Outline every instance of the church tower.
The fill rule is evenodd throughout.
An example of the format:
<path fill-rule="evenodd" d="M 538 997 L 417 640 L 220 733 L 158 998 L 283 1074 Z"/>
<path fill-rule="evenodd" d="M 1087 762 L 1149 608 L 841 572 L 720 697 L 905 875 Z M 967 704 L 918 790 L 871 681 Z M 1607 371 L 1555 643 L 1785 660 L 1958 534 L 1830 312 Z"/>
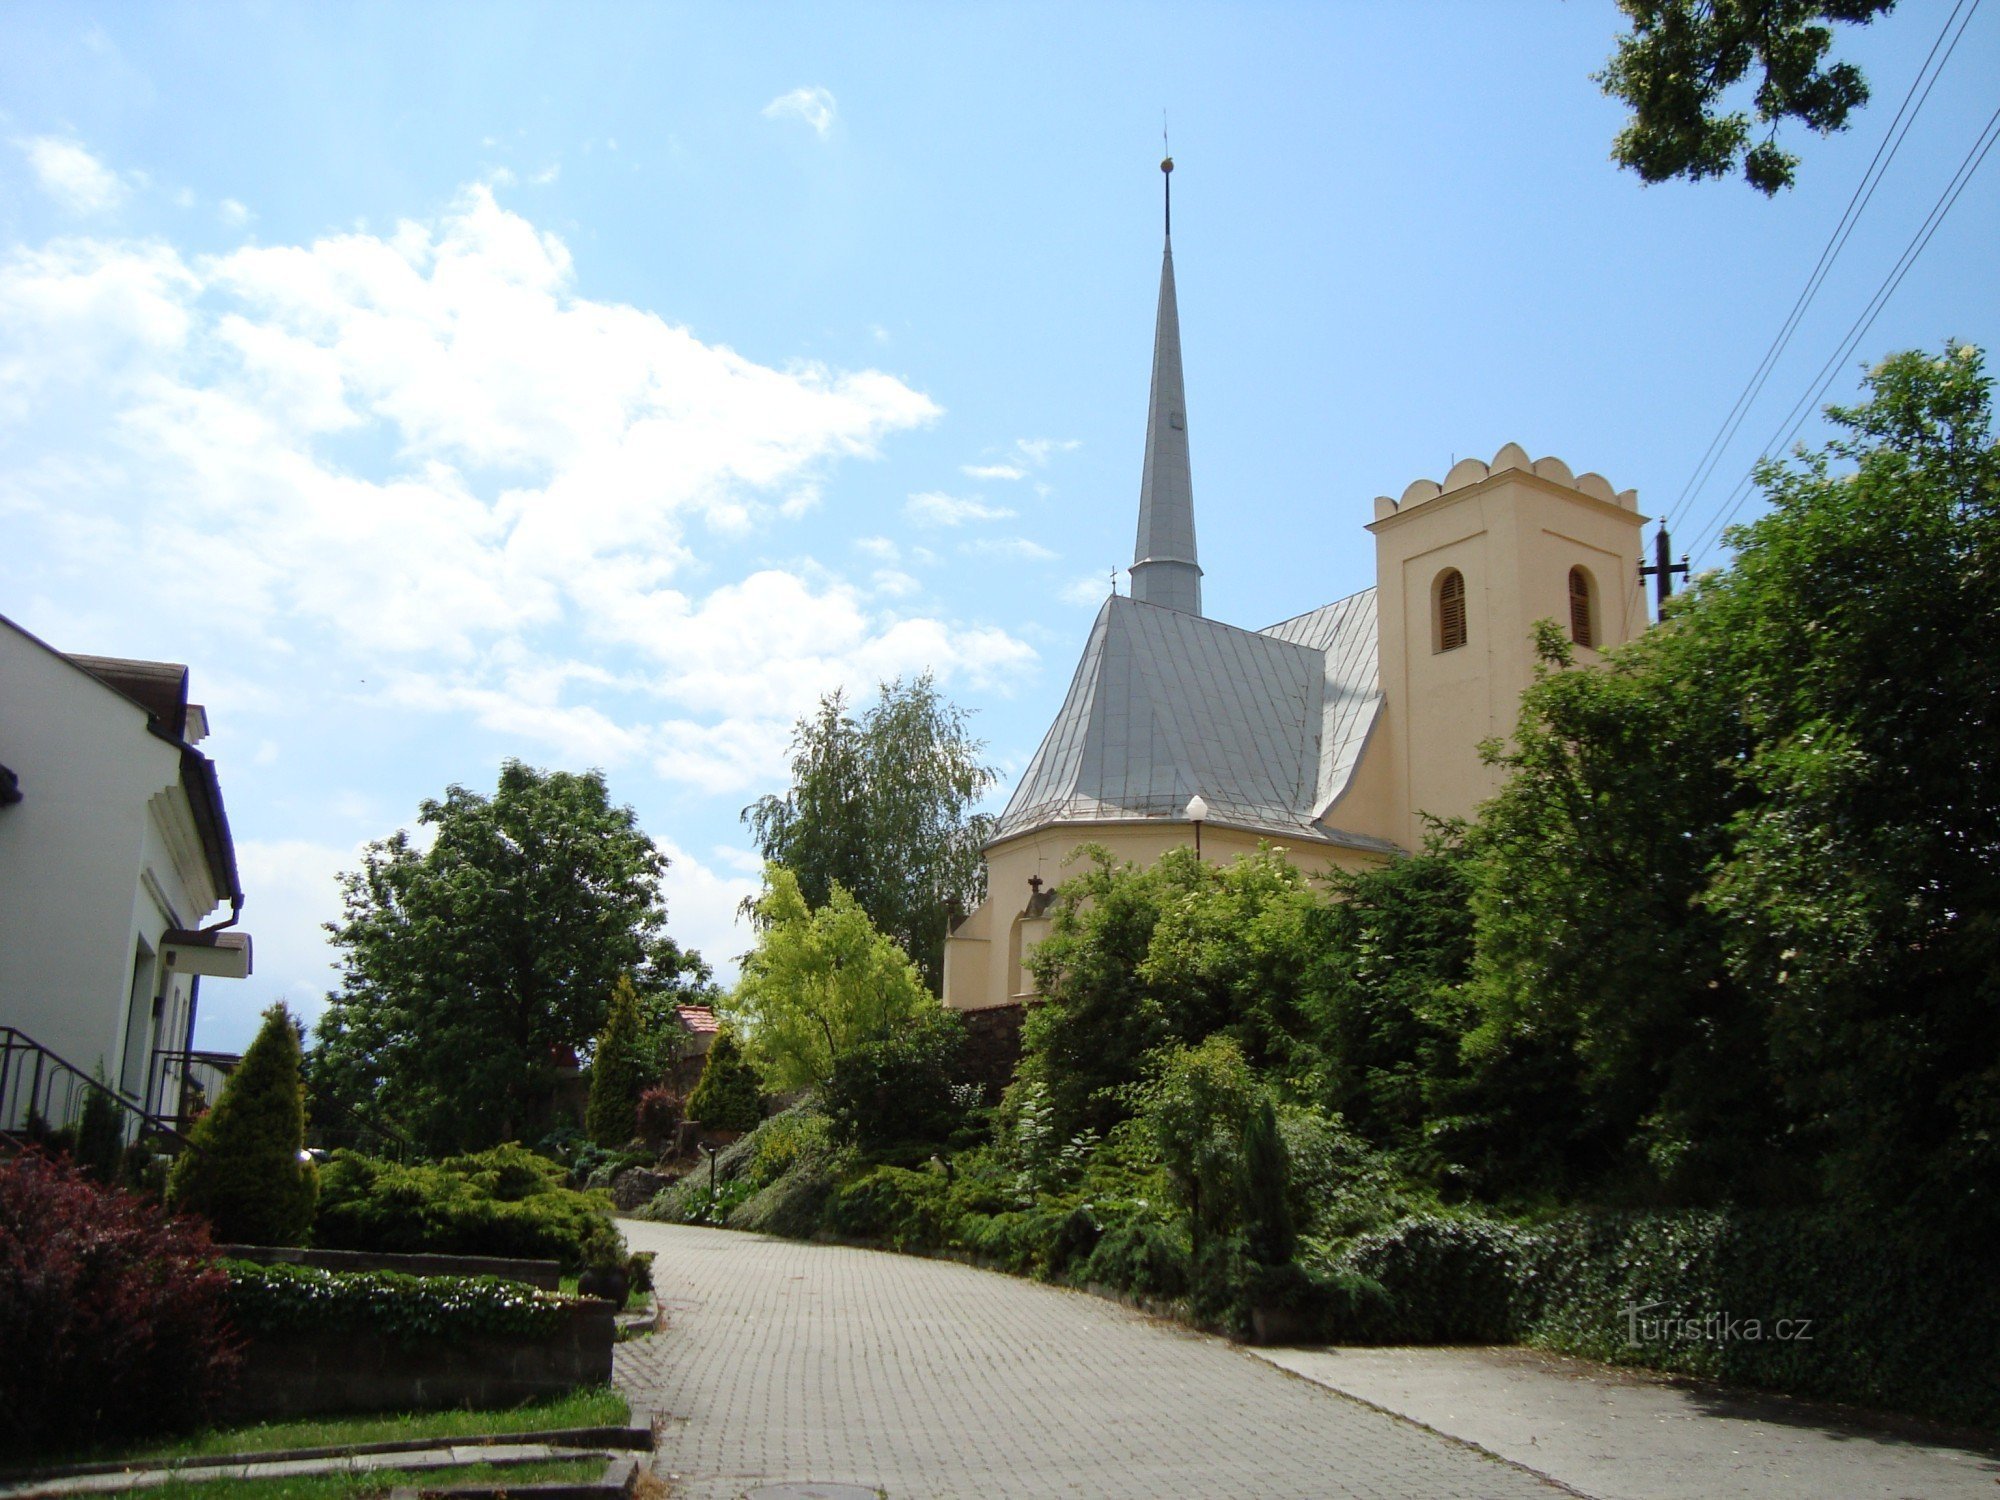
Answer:
<path fill-rule="evenodd" d="M 1185 397 L 1171 240 L 1171 175 L 1174 164 L 1170 156 L 1161 162 L 1166 190 L 1166 234 L 1158 302 L 1149 410 L 1136 542 L 1131 573 L 1131 595 L 1134 599 L 1200 616 L 1202 570 L 1197 562 Z"/>

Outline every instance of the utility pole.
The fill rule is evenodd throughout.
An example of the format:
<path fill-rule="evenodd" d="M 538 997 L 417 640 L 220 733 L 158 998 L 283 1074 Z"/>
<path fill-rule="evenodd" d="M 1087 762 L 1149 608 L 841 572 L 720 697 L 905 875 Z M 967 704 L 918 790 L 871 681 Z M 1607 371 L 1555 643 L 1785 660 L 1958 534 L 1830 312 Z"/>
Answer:
<path fill-rule="evenodd" d="M 1665 605 L 1673 592 L 1672 576 L 1678 574 L 1686 578 L 1689 574 L 1689 563 L 1685 553 L 1678 563 L 1671 562 L 1670 538 L 1663 520 L 1656 533 L 1654 550 L 1655 560 L 1651 566 L 1641 562 L 1637 571 L 1642 584 L 1649 577 L 1655 579 L 1656 618 L 1663 617 Z"/>

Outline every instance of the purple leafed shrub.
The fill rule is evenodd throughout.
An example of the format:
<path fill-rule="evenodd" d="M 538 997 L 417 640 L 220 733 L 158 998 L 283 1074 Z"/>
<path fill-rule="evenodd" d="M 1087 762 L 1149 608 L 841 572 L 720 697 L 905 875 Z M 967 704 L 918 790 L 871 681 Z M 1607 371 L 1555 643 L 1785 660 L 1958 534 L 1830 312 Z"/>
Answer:
<path fill-rule="evenodd" d="M 198 1426 L 239 1367 L 240 1350 L 225 1317 L 227 1281 L 203 1227 L 121 1190 L 98 1185 L 70 1164 L 32 1152 L 0 1165 L 0 1421 L 0 1451 L 13 1455 L 49 1454 Z"/>

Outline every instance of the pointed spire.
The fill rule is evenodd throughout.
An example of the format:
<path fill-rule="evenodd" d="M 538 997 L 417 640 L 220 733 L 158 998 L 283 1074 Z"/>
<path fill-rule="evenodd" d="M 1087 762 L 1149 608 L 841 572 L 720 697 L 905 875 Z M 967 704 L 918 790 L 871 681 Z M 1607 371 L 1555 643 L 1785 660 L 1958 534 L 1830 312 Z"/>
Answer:
<path fill-rule="evenodd" d="M 1201 615 L 1201 570 L 1197 562 L 1184 387 L 1171 244 L 1171 156 L 1160 163 L 1166 184 L 1166 239 L 1158 306 L 1148 425 L 1136 545 L 1131 575 L 1131 594 L 1134 599 Z"/>

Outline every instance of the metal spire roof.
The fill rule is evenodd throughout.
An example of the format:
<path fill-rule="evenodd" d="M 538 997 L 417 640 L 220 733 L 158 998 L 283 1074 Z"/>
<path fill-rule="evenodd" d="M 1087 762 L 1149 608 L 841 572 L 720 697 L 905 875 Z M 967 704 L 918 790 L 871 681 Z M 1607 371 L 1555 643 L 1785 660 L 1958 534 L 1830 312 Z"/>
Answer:
<path fill-rule="evenodd" d="M 1211 821 L 1285 838 L 1384 849 L 1388 846 L 1320 822 L 1346 788 L 1381 703 L 1375 644 L 1375 593 L 1371 589 L 1259 633 L 1117 595 L 1104 602 L 1065 701 L 995 827 L 996 840 L 1053 823 L 1180 818 L 1189 798 L 1198 792 L 1211 807 Z"/>
<path fill-rule="evenodd" d="M 1134 599 L 1200 616 L 1202 571 L 1197 560 L 1183 374 L 1170 234 L 1170 179 L 1168 175 L 1167 228 L 1158 305 L 1147 434 L 1134 561 L 1131 570 L 1131 595 Z M 1174 166 L 1170 157 L 1162 161 L 1162 174 L 1170 174 Z"/>

